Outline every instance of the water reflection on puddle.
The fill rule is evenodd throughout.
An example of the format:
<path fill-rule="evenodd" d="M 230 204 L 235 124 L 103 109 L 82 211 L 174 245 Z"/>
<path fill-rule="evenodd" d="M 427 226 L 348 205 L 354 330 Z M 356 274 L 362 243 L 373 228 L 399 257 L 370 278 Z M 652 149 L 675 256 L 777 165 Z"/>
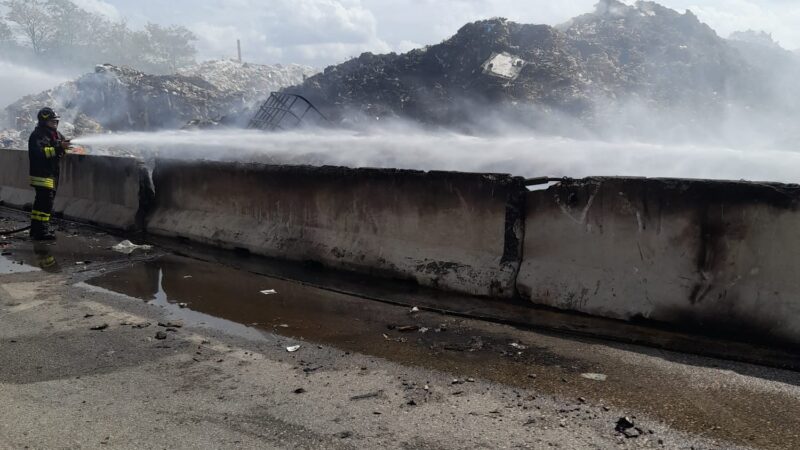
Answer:
<path fill-rule="evenodd" d="M 202 324 L 241 335 L 245 327 L 252 332 L 257 328 L 278 333 L 337 344 L 357 341 L 362 334 L 369 334 L 373 341 L 376 332 L 386 329 L 387 305 L 306 286 L 299 283 L 272 278 L 213 264 L 170 255 L 157 260 L 138 264 L 124 270 L 106 274 L 88 281 L 88 285 L 136 298 L 167 308 L 175 316 L 189 323 Z"/>
<path fill-rule="evenodd" d="M 0 275 L 34 272 L 40 270 L 39 268 L 28 265 L 21 261 L 13 260 L 13 254 L 5 256 L 0 256 Z"/>

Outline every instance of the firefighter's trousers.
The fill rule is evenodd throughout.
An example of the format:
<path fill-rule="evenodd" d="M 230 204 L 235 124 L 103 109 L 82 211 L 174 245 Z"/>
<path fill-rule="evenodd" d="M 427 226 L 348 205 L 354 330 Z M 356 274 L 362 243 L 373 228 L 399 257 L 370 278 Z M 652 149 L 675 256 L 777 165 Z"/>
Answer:
<path fill-rule="evenodd" d="M 34 187 L 36 193 L 34 203 L 31 212 L 31 235 L 35 236 L 44 235 L 50 233 L 49 226 L 52 214 L 56 192 L 57 190 L 43 187 Z"/>

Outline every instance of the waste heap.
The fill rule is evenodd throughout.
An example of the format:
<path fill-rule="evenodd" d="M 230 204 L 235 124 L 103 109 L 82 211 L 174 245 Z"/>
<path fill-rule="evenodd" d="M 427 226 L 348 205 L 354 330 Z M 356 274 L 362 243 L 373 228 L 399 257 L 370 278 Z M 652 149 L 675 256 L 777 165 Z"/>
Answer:
<path fill-rule="evenodd" d="M 619 117 L 608 109 L 619 108 L 617 112 L 634 102 L 645 107 L 669 108 L 702 120 L 722 111 L 735 101 L 750 107 L 768 109 L 772 106 L 763 100 L 763 73 L 730 41 L 722 38 L 690 12 L 680 13 L 653 2 L 639 2 L 630 6 L 615 0 L 602 0 L 593 12 L 575 18 L 558 27 L 520 24 L 499 18 L 467 24 L 445 42 L 402 54 L 375 55 L 368 53 L 339 65 L 326 68 L 323 72 L 286 91 L 306 97 L 331 119 L 357 113 L 371 120 L 399 116 L 426 123 L 447 124 L 486 114 L 495 107 L 529 113 L 532 106 L 538 111 L 563 113 L 591 124 L 599 117 Z"/>
<path fill-rule="evenodd" d="M 285 66 L 268 66 L 227 61 L 211 61 L 187 68 L 174 75 L 151 75 L 129 68 L 110 65 L 98 65 L 93 72 L 42 93 L 25 97 L 5 108 L 0 116 L 0 147 L 24 147 L 29 132 L 35 125 L 35 113 L 43 106 L 51 106 L 63 116 L 61 129 L 69 136 L 100 133 L 106 131 L 146 131 L 181 128 L 191 123 L 197 126 L 215 124 L 226 117 L 251 116 L 241 112 L 253 107 L 273 90 L 300 82 L 315 72 L 311 68 L 297 65 Z"/>

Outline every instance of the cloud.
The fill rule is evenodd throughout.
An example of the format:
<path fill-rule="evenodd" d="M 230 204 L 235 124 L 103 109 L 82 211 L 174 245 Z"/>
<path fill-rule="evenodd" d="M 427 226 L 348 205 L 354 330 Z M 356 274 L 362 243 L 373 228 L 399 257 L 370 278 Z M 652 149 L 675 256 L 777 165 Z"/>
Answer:
<path fill-rule="evenodd" d="M 70 0 L 75 4 L 86 11 L 101 15 L 113 20 L 120 20 L 122 17 L 119 10 L 114 6 L 103 0 Z"/>
<path fill-rule="evenodd" d="M 241 39 L 246 60 L 263 63 L 290 62 L 306 63 L 320 67 L 337 63 L 363 52 L 407 51 L 413 47 L 437 43 L 450 36 L 467 22 L 499 16 L 525 23 L 560 24 L 575 16 L 592 11 L 598 0 L 553 1 L 549 0 L 330 0 L 230 0 L 223 2 L 204 0 L 77 0 L 84 4 L 117 13 L 138 27 L 149 21 L 181 24 L 195 31 L 199 38 L 200 57 L 205 59 L 235 56 L 236 39 Z M 750 28 L 768 31 L 788 49 L 800 48 L 800 2 L 792 0 L 659 0 L 665 6 L 681 11 L 689 8 L 723 36 L 731 32 Z"/>
<path fill-rule="evenodd" d="M 758 2 L 746 0 L 730 0 L 715 2 L 699 2 L 695 0 L 691 2 L 678 2 L 695 12 L 701 20 L 705 21 L 723 37 L 727 37 L 730 33 L 749 29 L 762 30 L 773 34 L 773 38 L 787 48 L 791 49 L 800 48 L 800 30 L 797 26 L 800 21 L 800 3 L 794 2 L 773 1 L 769 2 Z"/>
<path fill-rule="evenodd" d="M 372 13 L 361 5 L 359 1 L 333 0 L 275 0 L 266 7 L 258 0 L 236 0 L 223 3 L 207 3 L 203 8 L 203 17 L 210 18 L 187 25 L 200 37 L 199 48 L 201 55 L 214 58 L 235 54 L 235 40 L 241 39 L 246 59 L 262 62 L 273 62 L 277 59 L 286 62 L 304 62 L 318 65 L 341 60 L 365 51 L 385 52 L 390 50 L 390 46 L 378 38 L 376 20 Z"/>

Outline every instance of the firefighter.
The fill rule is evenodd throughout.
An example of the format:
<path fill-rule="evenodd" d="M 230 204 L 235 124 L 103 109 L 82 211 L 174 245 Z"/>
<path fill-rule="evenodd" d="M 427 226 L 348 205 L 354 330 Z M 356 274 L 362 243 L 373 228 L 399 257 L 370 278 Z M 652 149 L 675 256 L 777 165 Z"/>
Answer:
<path fill-rule="evenodd" d="M 57 188 L 60 169 L 59 164 L 61 158 L 65 155 L 70 143 L 62 134 L 57 131 L 60 118 L 52 108 L 46 107 L 37 112 L 37 125 L 29 139 L 30 183 L 36 193 L 31 215 L 31 224 L 30 235 L 33 240 L 52 240 L 56 238 L 50 227 L 50 222 Z"/>

